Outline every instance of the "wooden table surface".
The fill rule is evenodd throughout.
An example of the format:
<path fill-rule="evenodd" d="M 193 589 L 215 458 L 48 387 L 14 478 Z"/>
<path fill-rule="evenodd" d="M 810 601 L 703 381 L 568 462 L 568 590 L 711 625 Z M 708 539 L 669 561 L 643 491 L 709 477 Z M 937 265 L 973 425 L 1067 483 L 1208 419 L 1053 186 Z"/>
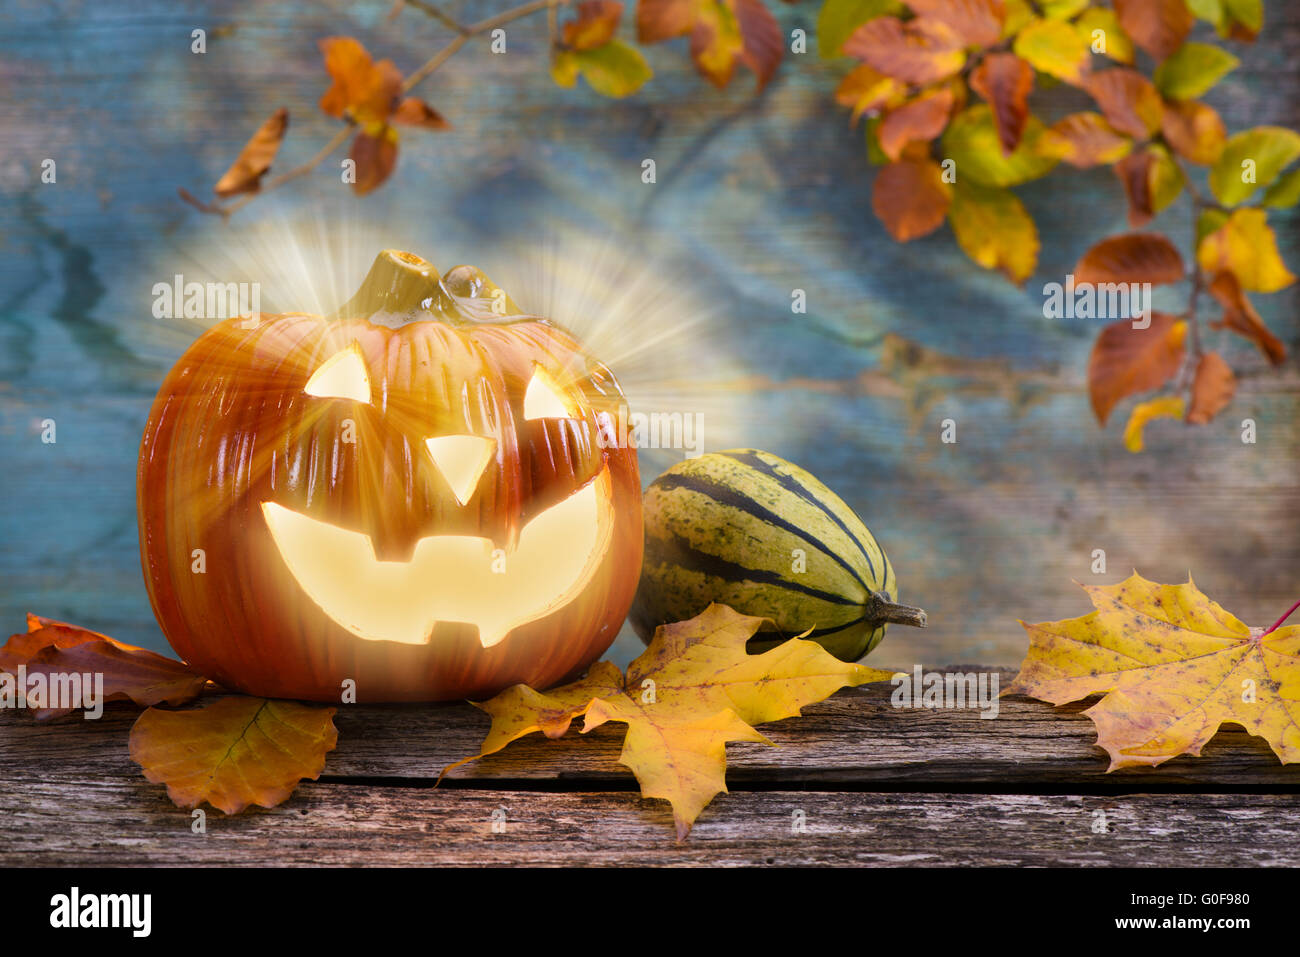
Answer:
<path fill-rule="evenodd" d="M 667 803 L 640 798 L 632 774 L 617 764 L 621 740 L 619 725 L 551 742 L 535 734 L 490 757 L 457 769 L 435 788 L 442 767 L 476 750 L 487 726 L 486 716 L 468 705 L 343 708 L 335 717 L 340 739 L 319 781 L 305 782 L 284 805 L 231 817 L 207 807 L 207 833 L 192 834 L 190 813 L 169 803 L 162 786 L 147 782 L 126 751 L 134 710 L 111 705 L 96 723 L 73 718 L 38 725 L 25 713 L 0 711 L 0 865 L 662 865 L 922 865 L 1239 866 L 1300 865 L 1300 767 L 1282 767 L 1263 742 L 1238 729 L 1221 731 L 1199 759 L 1180 757 L 1158 768 L 1106 772 L 1107 760 L 1080 705 L 1058 709 L 1029 699 L 1005 698 L 995 720 L 975 712 L 892 708 L 889 683 L 842 691 L 799 717 L 762 728 L 779 747 L 729 745 L 729 788 L 704 811 L 686 842 L 677 843 Z"/>

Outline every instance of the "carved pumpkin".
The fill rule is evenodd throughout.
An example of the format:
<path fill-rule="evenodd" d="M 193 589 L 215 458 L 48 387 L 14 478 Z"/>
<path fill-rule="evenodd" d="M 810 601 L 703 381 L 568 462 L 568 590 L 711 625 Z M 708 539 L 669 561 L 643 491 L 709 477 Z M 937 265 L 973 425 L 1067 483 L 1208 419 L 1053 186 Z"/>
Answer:
<path fill-rule="evenodd" d="M 138 503 L 142 563 L 155 614 L 171 646 L 195 668 L 228 687 L 263 696 L 338 701 L 352 680 L 359 701 L 408 701 L 487 697 L 519 681 L 542 689 L 581 671 L 611 644 L 626 614 L 638 579 L 643 540 L 636 450 L 607 443 L 624 397 L 612 374 L 566 333 L 540 318 L 525 315 L 477 269 L 458 266 L 441 278 L 428 262 L 406 253 L 385 251 L 356 296 L 333 317 L 293 314 L 226 320 L 201 335 L 166 377 L 151 410 L 139 458 Z"/>

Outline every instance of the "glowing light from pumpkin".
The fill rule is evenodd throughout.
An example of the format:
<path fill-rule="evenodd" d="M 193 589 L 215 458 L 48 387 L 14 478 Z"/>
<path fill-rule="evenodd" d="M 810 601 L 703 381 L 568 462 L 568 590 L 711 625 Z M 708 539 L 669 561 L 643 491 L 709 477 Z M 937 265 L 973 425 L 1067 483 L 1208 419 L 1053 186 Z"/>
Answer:
<path fill-rule="evenodd" d="M 560 387 L 544 369 L 538 365 L 526 389 L 523 406 L 525 418 L 532 419 L 554 417 L 577 417 L 579 411 L 570 407 Z"/>
<path fill-rule="evenodd" d="M 473 435 L 445 435 L 426 439 L 425 444 L 440 472 L 447 481 L 459 504 L 463 506 L 469 501 L 485 468 L 492 459 L 496 449 L 496 443 L 494 439 Z"/>
<path fill-rule="evenodd" d="M 497 645 L 513 628 L 545 616 L 576 598 L 593 575 L 609 546 L 613 528 L 612 491 L 608 468 L 570 497 L 534 517 L 522 530 L 514 550 L 502 556 L 490 538 L 443 534 L 420 539 L 409 561 L 379 561 L 368 535 L 322 522 L 273 502 L 262 502 L 262 511 L 283 560 L 299 584 L 326 615 L 353 634 L 365 640 L 426 644 L 437 622 L 459 622 L 477 625 L 482 647 Z"/>
<path fill-rule="evenodd" d="M 335 354 L 325 361 L 311 376 L 304 389 L 307 394 L 318 397 L 333 398 L 344 398 L 367 403 L 371 401 L 371 387 L 364 361 L 359 349 L 354 345 Z"/>

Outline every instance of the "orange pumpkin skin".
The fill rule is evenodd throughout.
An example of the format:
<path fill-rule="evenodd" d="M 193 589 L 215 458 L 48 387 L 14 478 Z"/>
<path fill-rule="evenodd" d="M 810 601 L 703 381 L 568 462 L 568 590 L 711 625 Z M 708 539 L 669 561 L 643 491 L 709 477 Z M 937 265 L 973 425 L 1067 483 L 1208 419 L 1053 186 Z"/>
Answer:
<path fill-rule="evenodd" d="M 359 702 L 484 699 L 520 681 L 541 690 L 580 672 L 612 643 L 629 608 L 638 580 L 642 550 L 641 495 L 635 449 L 604 441 L 626 399 L 610 373 L 566 333 L 536 317 L 460 315 L 444 295 L 446 311 L 392 326 L 362 318 L 334 319 L 310 315 L 263 316 L 255 323 L 227 320 L 203 333 L 166 377 L 151 410 L 138 459 L 138 507 L 142 564 L 154 612 L 170 644 L 191 666 L 226 687 L 267 697 L 339 701 L 350 679 Z M 471 536 L 491 540 L 507 563 L 529 520 L 593 482 L 610 498 L 613 519 L 571 599 L 509 630 L 500 642 L 484 648 L 476 624 L 439 620 L 423 645 L 360 637 L 324 612 L 286 564 L 263 509 L 268 502 L 323 523 L 368 535 L 377 562 L 408 562 L 420 541 L 433 536 Z M 496 450 L 463 506 L 428 453 L 425 439 L 462 434 L 492 438 Z M 315 369 L 345 348 L 359 352 L 369 379 L 371 401 L 309 394 L 304 390 Z M 564 387 L 573 416 L 526 419 L 524 393 L 539 366 Z M 431 590 L 452 587 L 445 580 L 422 583 Z"/>

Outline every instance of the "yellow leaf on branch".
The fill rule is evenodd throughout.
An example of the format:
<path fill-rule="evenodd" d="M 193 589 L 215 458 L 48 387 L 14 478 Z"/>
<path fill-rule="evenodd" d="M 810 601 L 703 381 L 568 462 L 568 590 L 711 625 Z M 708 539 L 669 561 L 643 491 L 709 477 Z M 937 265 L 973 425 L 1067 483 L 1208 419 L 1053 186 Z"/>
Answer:
<path fill-rule="evenodd" d="M 1110 770 L 1128 766 L 1157 765 L 1182 754 L 1198 755 L 1224 722 L 1232 722 L 1265 739 L 1284 764 L 1300 760 L 1300 625 L 1255 631 L 1207 597 L 1192 583 L 1168 585 L 1148 581 L 1137 574 L 1114 586 L 1084 586 L 1096 609 L 1080 618 L 1024 625 L 1031 643 L 1019 674 L 1003 694 L 1023 694 L 1059 705 L 1102 693 L 1103 699 L 1084 712 L 1098 728 L 1098 745 L 1111 754 Z"/>

